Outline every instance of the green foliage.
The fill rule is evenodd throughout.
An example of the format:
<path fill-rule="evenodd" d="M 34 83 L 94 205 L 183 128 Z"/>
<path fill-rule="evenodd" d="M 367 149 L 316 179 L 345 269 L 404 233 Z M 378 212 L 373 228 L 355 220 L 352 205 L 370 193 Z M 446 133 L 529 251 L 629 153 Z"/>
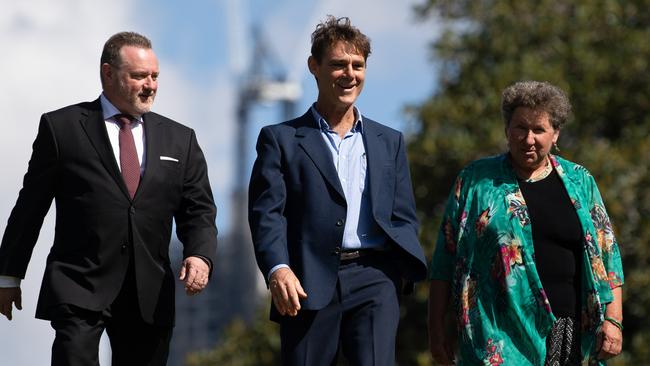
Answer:
<path fill-rule="evenodd" d="M 650 257 L 650 226 L 647 218 L 650 213 L 648 138 L 650 131 L 650 77 L 646 69 L 650 56 L 650 1 L 608 0 L 602 1 L 576 0 L 506 1 L 430 0 L 416 9 L 422 17 L 434 17 L 447 29 L 433 45 L 434 56 L 440 64 L 440 88 L 425 104 L 408 108 L 414 122 L 409 149 L 411 168 L 419 213 L 423 224 L 422 243 L 429 255 L 433 252 L 444 203 L 456 175 L 463 166 L 476 158 L 505 151 L 504 124 L 500 115 L 500 93 L 507 86 L 519 80 L 546 80 L 568 91 L 574 110 L 574 118 L 561 133 L 559 143 L 562 155 L 587 167 L 595 177 L 607 206 L 622 250 L 626 281 L 624 289 L 625 353 L 617 362 L 632 365 L 650 363 L 650 352 L 645 345 L 650 337 L 650 326 L 644 321 L 650 314 L 650 293 L 645 290 L 650 283 L 650 276 L 646 270 Z M 421 352 L 413 352 L 404 356 L 403 364 L 423 364 Z M 415 315 L 409 314 L 408 325 L 413 316 L 426 316 L 422 313 Z"/>
<path fill-rule="evenodd" d="M 239 319 L 234 320 L 227 328 L 222 335 L 223 341 L 212 350 L 205 352 L 194 353 L 189 355 L 186 362 L 186 366 L 219 366 L 223 365 L 236 366 L 271 366 L 280 365 L 280 348 L 279 327 L 268 319 L 268 307 L 266 305 L 250 325 Z"/>

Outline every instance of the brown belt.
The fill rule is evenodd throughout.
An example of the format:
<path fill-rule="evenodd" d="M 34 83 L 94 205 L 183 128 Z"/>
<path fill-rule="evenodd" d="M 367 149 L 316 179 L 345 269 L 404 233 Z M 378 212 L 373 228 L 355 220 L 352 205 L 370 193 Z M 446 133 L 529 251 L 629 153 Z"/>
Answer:
<path fill-rule="evenodd" d="M 363 256 L 369 255 L 377 252 L 376 250 L 370 249 L 366 249 L 364 250 L 342 251 L 340 254 L 340 260 L 342 261 L 351 260 L 359 258 Z"/>

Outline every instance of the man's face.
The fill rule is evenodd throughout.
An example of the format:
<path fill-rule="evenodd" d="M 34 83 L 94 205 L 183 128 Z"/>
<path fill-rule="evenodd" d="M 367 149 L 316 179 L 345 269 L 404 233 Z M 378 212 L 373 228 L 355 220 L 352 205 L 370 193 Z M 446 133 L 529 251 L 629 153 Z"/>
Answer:
<path fill-rule="evenodd" d="M 364 57 L 351 45 L 343 41 L 339 41 L 330 47 L 325 53 L 319 64 L 313 57 L 309 57 L 308 64 L 310 71 L 316 78 L 319 91 L 318 102 L 323 104 L 331 108 L 348 108 L 352 106 L 360 94 L 363 88 L 365 76 L 366 64 Z"/>
<path fill-rule="evenodd" d="M 120 51 L 122 61 L 120 65 L 114 66 L 106 64 L 102 65 L 102 71 L 104 74 L 104 93 L 113 105 L 118 108 L 121 112 L 133 115 L 140 115 L 150 111 L 157 91 L 158 85 L 157 80 L 159 73 L 158 61 L 153 50 L 130 46 L 123 46 Z"/>

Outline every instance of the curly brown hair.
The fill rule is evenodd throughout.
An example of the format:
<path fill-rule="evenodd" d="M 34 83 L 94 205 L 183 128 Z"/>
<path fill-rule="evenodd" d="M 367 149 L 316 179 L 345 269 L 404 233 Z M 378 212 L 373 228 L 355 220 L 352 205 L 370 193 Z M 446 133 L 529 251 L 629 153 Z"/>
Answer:
<path fill-rule="evenodd" d="M 311 53 L 315 60 L 320 64 L 325 53 L 329 47 L 339 41 L 343 41 L 352 45 L 366 60 L 371 52 L 370 39 L 357 28 L 351 25 L 351 20 L 347 17 L 343 17 L 337 18 L 329 14 L 325 20 L 317 25 L 315 30 L 311 36 L 312 45 L 311 49 Z"/>
<path fill-rule="evenodd" d="M 549 116 L 552 127 L 558 131 L 567 121 L 571 113 L 571 105 L 565 92 L 558 87 L 547 82 L 531 81 L 520 81 L 508 87 L 503 91 L 501 107 L 502 115 L 507 128 L 516 108 L 521 107 L 526 107 L 545 111 Z"/>

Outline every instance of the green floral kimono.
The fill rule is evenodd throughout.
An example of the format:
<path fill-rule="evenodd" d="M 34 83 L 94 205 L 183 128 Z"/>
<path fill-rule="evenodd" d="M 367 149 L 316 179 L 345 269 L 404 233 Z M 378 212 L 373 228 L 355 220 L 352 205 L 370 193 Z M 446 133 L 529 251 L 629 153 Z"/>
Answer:
<path fill-rule="evenodd" d="M 430 271 L 430 278 L 449 281 L 459 333 L 458 365 L 544 365 L 546 351 L 545 342 L 555 320 L 535 265 L 530 217 L 515 174 L 505 154 L 476 161 L 465 167 L 459 175 L 448 200 Z M 595 337 L 604 317 L 605 305 L 613 300 L 612 289 L 624 284 L 619 249 L 601 197 L 593 178 L 585 168 L 556 156 L 551 156 L 551 161 L 562 181 L 575 208 L 584 233 L 581 305 L 581 337 L 583 358 L 590 354 L 595 355 Z M 593 356 L 591 362 L 598 363 Z"/>

